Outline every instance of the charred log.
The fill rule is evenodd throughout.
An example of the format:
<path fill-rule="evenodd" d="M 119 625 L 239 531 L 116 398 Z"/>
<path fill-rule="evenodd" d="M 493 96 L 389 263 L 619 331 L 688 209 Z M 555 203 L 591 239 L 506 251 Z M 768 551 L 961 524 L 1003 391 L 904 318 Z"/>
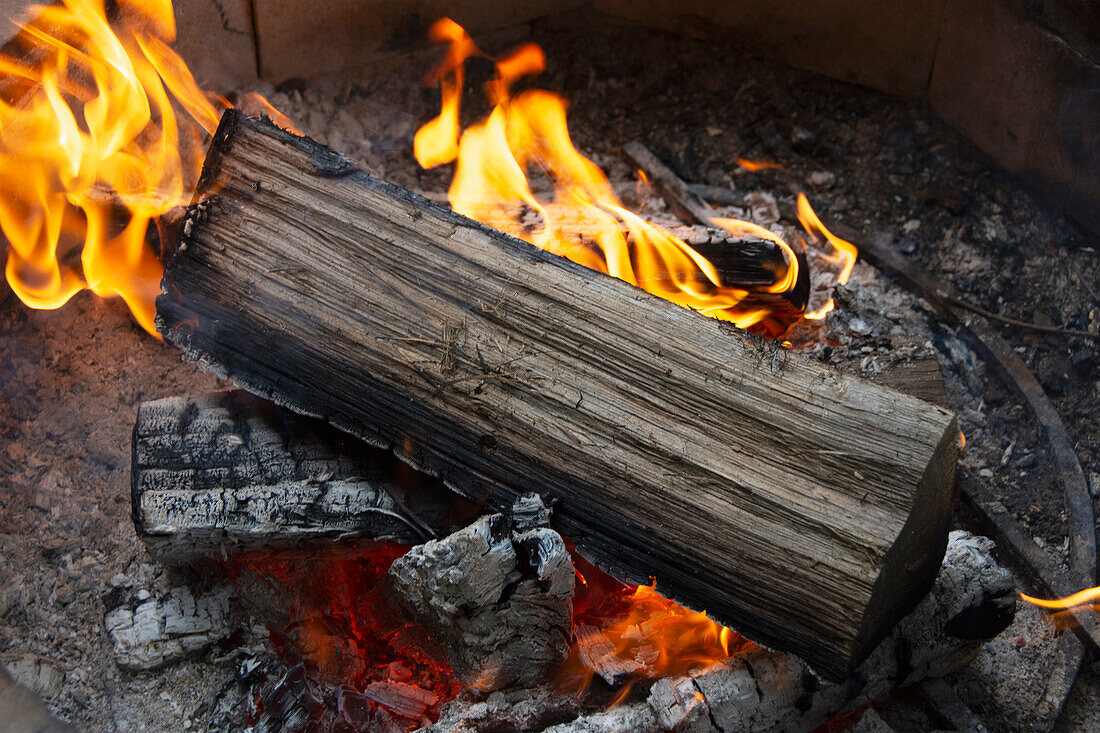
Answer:
<path fill-rule="evenodd" d="M 242 391 L 172 398 L 141 404 L 135 423 L 132 454 L 132 510 L 136 530 L 155 559 L 172 565 L 201 558 L 220 559 L 237 552 L 286 548 L 324 538 L 370 538 L 417 544 L 465 525 L 478 510 L 435 481 L 408 468 L 387 451 L 371 447 L 313 418 L 303 417 Z"/>
<path fill-rule="evenodd" d="M 780 247 L 767 239 L 748 238 L 739 240 L 710 242 L 692 246 L 713 264 L 725 284 L 744 288 L 749 291 L 747 302 L 770 310 L 771 314 L 761 326 L 763 332 L 773 336 L 781 334 L 789 324 L 799 318 L 808 301 L 810 289 L 809 267 L 804 253 L 797 248 L 793 249 L 798 269 L 798 280 L 788 292 L 771 294 L 765 289 L 782 280 L 792 263 L 788 262 Z M 622 151 L 624 158 L 645 173 L 651 186 L 665 200 L 671 211 L 687 223 L 714 226 L 713 220 L 718 214 L 695 191 L 640 142 L 635 140 L 624 145 Z"/>
<path fill-rule="evenodd" d="M 211 144 L 198 203 L 189 211 L 158 302 L 158 328 L 189 358 L 297 411 L 315 414 L 445 481 L 466 496 L 506 508 L 519 494 L 536 487 L 555 507 L 555 526 L 590 559 L 626 581 L 658 580 L 660 590 L 691 607 L 702 608 L 764 644 L 795 651 L 834 679 L 847 674 L 928 590 L 943 555 L 956 453 L 956 420 L 947 410 L 841 374 L 611 278 L 489 229 L 356 169 L 333 150 L 229 111 Z"/>

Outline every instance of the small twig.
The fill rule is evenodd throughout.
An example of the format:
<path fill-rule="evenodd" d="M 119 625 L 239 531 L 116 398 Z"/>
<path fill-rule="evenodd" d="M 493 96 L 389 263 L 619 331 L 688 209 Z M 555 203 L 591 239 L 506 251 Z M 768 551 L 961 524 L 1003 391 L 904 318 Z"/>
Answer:
<path fill-rule="evenodd" d="M 951 304 L 978 314 L 988 319 L 1017 327 L 1041 332 L 1080 337 L 1091 339 L 1100 339 L 1100 333 L 1093 333 L 1083 330 L 1042 325 L 997 314 L 950 294 L 944 294 L 944 299 Z"/>
<path fill-rule="evenodd" d="M 689 183 L 688 188 L 691 192 L 703 200 L 708 201 L 726 206 L 735 206 L 744 209 L 746 206 L 743 195 L 732 189 L 722 186 Z"/>
<path fill-rule="evenodd" d="M 689 224 L 711 225 L 711 220 L 717 213 L 704 201 L 690 190 L 687 184 L 681 179 L 640 142 L 635 140 L 622 145 L 622 153 L 627 162 L 642 170 L 647 176 L 652 187 L 667 203 L 674 214 Z"/>

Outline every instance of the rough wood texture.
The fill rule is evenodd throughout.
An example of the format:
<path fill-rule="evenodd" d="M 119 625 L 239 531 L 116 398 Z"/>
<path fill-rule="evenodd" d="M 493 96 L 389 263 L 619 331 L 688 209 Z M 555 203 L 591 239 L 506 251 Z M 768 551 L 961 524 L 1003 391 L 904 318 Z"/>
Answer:
<path fill-rule="evenodd" d="M 132 508 L 135 527 L 153 557 L 171 565 L 201 558 L 224 559 L 228 554 L 247 550 L 284 548 L 323 538 L 374 538 L 416 544 L 464 525 L 476 511 L 438 482 L 411 470 L 388 452 L 367 445 L 315 419 L 302 417 L 240 390 L 193 397 L 176 397 L 144 403 L 139 407 L 133 435 L 132 466 Z"/>
<path fill-rule="evenodd" d="M 354 168 L 340 155 L 315 143 L 229 111 L 211 145 L 197 203 L 190 210 L 158 298 L 158 329 L 191 360 L 298 411 L 312 413 L 398 455 L 465 494 L 506 507 L 522 491 L 537 490 L 555 506 L 555 526 L 593 561 L 624 580 L 643 582 L 655 575 L 660 591 L 691 607 L 701 608 L 764 644 L 798 652 L 831 678 L 846 675 L 927 591 L 943 555 L 956 453 L 956 419 L 946 410 L 845 375 L 601 274 L 496 232 Z"/>
<path fill-rule="evenodd" d="M 994 545 L 989 539 L 955 531 L 947 549 L 942 568 L 928 596 L 891 633 L 845 684 L 822 684 L 798 657 L 761 650 L 737 656 L 722 664 L 690 676 L 660 678 L 651 684 L 646 698 L 605 709 L 544 689 L 533 691 L 517 703 L 515 694 L 499 693 L 484 699 L 461 696 L 443 709 L 439 722 L 426 730 L 435 733 L 544 729 L 556 733 L 610 733 L 629 730 L 635 733 L 726 731 L 810 731 L 845 710 L 854 710 L 899 687 L 941 677 L 974 657 L 984 641 L 997 635 L 1012 621 L 1015 605 L 1013 577 L 993 559 Z"/>
<path fill-rule="evenodd" d="M 473 524 L 446 537 L 417 546 L 393 563 L 386 575 L 386 594 L 396 613 L 398 629 L 414 620 L 427 635 L 430 648 L 442 652 L 462 684 L 484 691 L 514 687 L 528 687 L 546 680 L 551 671 L 568 656 L 572 625 L 572 602 L 575 581 L 573 564 L 561 536 L 545 525 L 549 515 L 538 498 L 520 497 L 509 517 L 501 514 L 483 516 Z M 543 508 L 542 512 L 525 510 L 531 502 Z"/>

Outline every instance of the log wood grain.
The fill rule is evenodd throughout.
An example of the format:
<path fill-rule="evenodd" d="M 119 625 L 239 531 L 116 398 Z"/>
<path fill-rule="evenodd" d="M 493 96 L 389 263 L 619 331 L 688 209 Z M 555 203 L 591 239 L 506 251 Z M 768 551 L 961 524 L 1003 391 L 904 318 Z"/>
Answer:
<path fill-rule="evenodd" d="M 166 268 L 157 327 L 185 356 L 255 392 L 382 446 L 472 498 L 506 506 L 523 491 L 536 490 L 555 506 L 555 524 L 588 558 L 625 580 L 642 583 L 656 576 L 659 590 L 771 646 L 796 652 L 833 679 L 846 675 L 926 592 L 943 557 L 956 453 L 956 420 L 951 412 L 827 368 L 756 337 L 477 224 L 405 190 L 356 170 L 338 153 L 261 121 L 228 112 L 212 142 L 199 190 Z"/>

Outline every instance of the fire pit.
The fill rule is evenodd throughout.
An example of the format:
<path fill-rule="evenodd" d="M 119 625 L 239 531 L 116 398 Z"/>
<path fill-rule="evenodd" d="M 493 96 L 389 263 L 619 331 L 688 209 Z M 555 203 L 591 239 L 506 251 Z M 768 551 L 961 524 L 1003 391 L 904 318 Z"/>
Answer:
<path fill-rule="evenodd" d="M 260 70 L 278 86 L 241 77 L 229 100 L 190 108 L 210 133 L 226 105 L 267 114 L 292 133 L 227 112 L 211 146 L 198 204 L 186 214 L 140 210 L 167 266 L 158 328 L 193 359 L 294 410 L 321 416 L 382 450 L 243 394 L 198 397 L 220 387 L 126 324 L 124 310 L 80 294 L 61 310 L 33 312 L 9 296 L 4 468 L 14 489 L 2 506 L 14 563 L 3 579 L 4 661 L 59 714 L 80 726 L 305 727 L 642 729 L 875 725 L 966 728 L 972 708 L 992 726 L 1014 716 L 1007 695 L 1046 699 L 1034 722 L 1053 723 L 1082 657 L 1076 636 L 1054 634 L 1034 608 L 952 679 L 963 703 L 940 682 L 884 699 L 882 693 L 962 664 L 1005 623 L 1007 585 L 984 540 L 955 535 L 941 564 L 957 438 L 953 407 L 968 444 L 959 458 L 971 512 L 954 520 L 974 529 L 1027 532 L 1025 545 L 998 537 L 1041 574 L 1034 595 L 1065 595 L 1082 547 L 1061 443 L 1049 448 L 1009 390 L 997 384 L 979 323 L 965 331 L 927 307 L 974 302 L 1005 324 L 1062 412 L 1087 472 L 1097 322 L 1088 236 L 1035 204 L 935 121 L 904 103 L 748 58 L 710 38 L 667 36 L 580 11 L 489 36 L 480 56 L 457 25 L 436 26 L 453 50 L 442 68 L 444 115 L 433 87 L 416 84 L 433 67 L 432 51 L 382 52 L 371 71 L 329 74 L 332 55 L 321 55 L 309 78 L 289 78 L 294 61 L 259 53 Z M 911 261 L 953 278 L 956 292 L 909 295 L 851 256 L 851 242 L 879 251 L 845 227 L 895 231 Z M 99 293 L 122 293 L 143 326 L 154 323 L 150 294 L 62 261 L 60 285 L 72 270 Z M 501 186 L 501 162 L 473 156 L 495 120 L 530 179 Z M 605 171 L 591 178 L 586 158 L 512 147 L 528 127 L 536 140 L 568 139 Z M 18 247 L 9 268 L 19 297 L 32 303 L 45 287 Z M 438 205 L 355 171 L 357 166 L 551 253 L 465 222 Z M 572 99 L 568 130 L 551 131 L 556 96 L 530 88 L 532 78 Z M 159 287 L 154 247 L 127 277 Z M 163 75 L 173 58 L 153 45 L 149 62 Z M 662 593 L 736 627 L 740 634 L 667 600 Z M 255 8 L 253 34 L 279 27 Z M 86 403 L 59 411 L 68 394 L 91 394 Z M 111 200 L 94 209 L 127 221 Z M 366 240 L 380 243 L 368 258 L 355 252 Z M 515 51 L 528 36 L 546 49 Z M 1034 687 L 1055 668 L 1067 678 Z M 308 33 L 280 39 L 310 48 Z M 185 82 L 166 85 L 182 101 Z"/>

